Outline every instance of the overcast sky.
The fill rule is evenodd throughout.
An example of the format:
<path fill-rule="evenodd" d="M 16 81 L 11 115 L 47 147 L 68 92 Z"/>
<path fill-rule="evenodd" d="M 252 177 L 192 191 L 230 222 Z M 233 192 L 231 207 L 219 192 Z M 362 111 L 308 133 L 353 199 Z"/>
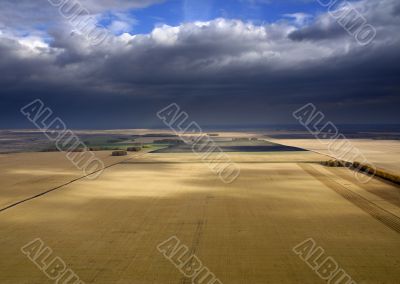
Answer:
<path fill-rule="evenodd" d="M 292 112 L 306 103 L 314 103 L 334 123 L 400 123 L 400 2 L 396 0 L 371 0 L 351 1 L 352 5 L 378 33 L 370 45 L 360 45 L 317 0 L 87 0 L 65 0 L 72 3 L 77 1 L 100 28 L 108 31 L 107 39 L 96 46 L 60 12 L 57 6 L 51 5 L 48 0 L 0 0 L 0 128 L 33 128 L 18 111 L 22 106 L 39 97 L 71 128 L 95 128 L 99 129 L 155 127 L 161 125 L 156 115 L 157 110 L 173 102 L 177 103 L 200 125 L 224 125 L 237 126 L 257 124 L 294 124 Z M 331 11 L 342 12 L 344 1 L 338 1 Z M 55 4 L 62 0 L 50 0 Z"/>

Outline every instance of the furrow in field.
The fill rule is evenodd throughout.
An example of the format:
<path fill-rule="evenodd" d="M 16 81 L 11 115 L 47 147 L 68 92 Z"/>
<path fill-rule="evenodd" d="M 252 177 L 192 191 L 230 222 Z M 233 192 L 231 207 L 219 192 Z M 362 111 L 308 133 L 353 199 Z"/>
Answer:
<path fill-rule="evenodd" d="M 316 169 L 310 165 L 306 164 L 298 164 L 302 169 L 314 177 L 328 187 L 361 209 L 386 226 L 398 233 L 400 233 L 400 218 L 391 213 L 384 209 L 378 206 L 374 203 L 366 199 L 350 190 L 326 176 L 322 174 Z"/>

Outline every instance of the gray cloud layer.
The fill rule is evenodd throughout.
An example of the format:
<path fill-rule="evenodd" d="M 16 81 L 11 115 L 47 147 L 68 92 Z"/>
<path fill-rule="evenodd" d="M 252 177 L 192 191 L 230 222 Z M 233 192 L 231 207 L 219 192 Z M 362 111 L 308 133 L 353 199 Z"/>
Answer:
<path fill-rule="evenodd" d="M 47 100 L 79 127 L 79 118 L 97 117 L 93 124 L 88 123 L 83 126 L 109 127 L 123 118 L 136 120 L 137 126 L 155 124 L 154 112 L 164 103 L 176 101 L 186 107 L 201 122 L 208 124 L 243 123 L 291 123 L 291 111 L 301 104 L 314 102 L 339 122 L 400 122 L 395 105 L 399 103 L 400 79 L 399 61 L 400 36 L 397 31 L 400 26 L 399 4 L 394 0 L 364 0 L 353 4 L 378 31 L 376 39 L 368 46 L 361 46 L 339 26 L 328 13 L 319 14 L 308 26 L 283 21 L 261 26 L 236 20 L 218 19 L 208 22 L 183 24 L 177 27 L 159 26 L 149 34 L 113 36 L 101 45 L 93 47 L 81 36 L 71 33 L 67 27 L 60 24 L 49 30 L 50 41 L 45 41 L 42 32 L 23 37 L 16 32 L 15 26 L 8 29 L 1 28 L 0 39 L 0 93 L 4 106 L 3 116 L 8 117 L 12 109 L 32 98 L 39 97 Z M 113 7 L 134 8 L 139 1 L 105 1 L 85 1 L 95 12 Z M 7 0 L 0 5 L 2 23 L 8 10 L 4 10 Z M 22 1 L 23 5 L 29 5 L 30 1 Z M 24 10 L 22 6 L 18 11 L 22 15 Z M 16 18 L 15 22 L 24 22 Z"/>

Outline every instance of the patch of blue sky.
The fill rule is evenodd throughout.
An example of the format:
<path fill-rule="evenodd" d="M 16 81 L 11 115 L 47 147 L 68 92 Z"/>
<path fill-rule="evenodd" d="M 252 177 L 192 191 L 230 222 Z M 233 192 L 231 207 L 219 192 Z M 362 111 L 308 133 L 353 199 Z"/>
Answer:
<path fill-rule="evenodd" d="M 166 1 L 143 8 L 123 12 L 132 19 L 128 32 L 136 34 L 151 32 L 155 26 L 164 24 L 172 26 L 177 26 L 182 23 L 186 22 L 201 21 L 209 21 L 217 18 L 234 19 L 239 19 L 245 21 L 250 21 L 256 24 L 269 23 L 275 22 L 285 18 L 284 14 L 289 14 L 300 13 L 314 15 L 315 13 L 324 11 L 324 8 L 320 6 L 317 0 L 217 0 L 166 0 Z M 114 13 L 110 12 L 103 15 L 100 23 L 105 26 L 111 25 L 113 21 L 118 20 Z"/>

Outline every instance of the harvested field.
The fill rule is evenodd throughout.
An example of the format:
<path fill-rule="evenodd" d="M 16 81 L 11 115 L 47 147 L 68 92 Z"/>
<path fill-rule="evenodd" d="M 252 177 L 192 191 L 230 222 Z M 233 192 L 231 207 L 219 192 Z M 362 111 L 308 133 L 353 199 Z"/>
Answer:
<path fill-rule="evenodd" d="M 241 175 L 233 184 L 225 184 L 193 153 L 143 154 L 128 160 L 111 156 L 108 151 L 109 162 L 122 162 L 108 168 L 97 180 L 80 179 L 57 190 L 4 211 L 0 213 L 0 245 L 2 252 L 0 263 L 0 283 L 52 283 L 20 250 L 23 245 L 39 237 L 86 283 L 191 283 L 156 248 L 158 244 L 175 235 L 224 283 L 325 283 L 291 251 L 294 246 L 311 237 L 358 283 L 398 283 L 400 267 L 400 237 L 396 226 L 399 218 L 399 188 L 377 180 L 363 185 L 352 179 L 352 172 L 343 168 L 327 168 L 316 163 L 327 158 L 311 152 L 229 153 L 229 157 L 241 167 Z M 7 181 L 7 186 L 1 189 L 1 196 L 17 199 L 22 196 L 8 194 L 22 189 L 16 179 L 16 175 L 27 175 L 24 187 L 35 192 L 49 188 L 79 174 L 61 160 L 50 156 L 62 153 L 39 153 L 29 164 L 21 165 L 22 155 L 7 155 L 8 171 L 2 173 L 2 180 Z M 59 174 L 54 176 L 48 168 L 51 162 Z M 30 168 L 36 168 L 29 175 L 25 172 Z M 383 213 L 384 220 L 375 216 Z M 372 213 L 366 208 L 373 208 Z"/>
<path fill-rule="evenodd" d="M 54 188 L 83 176 L 83 172 L 75 167 L 65 156 L 65 153 L 55 152 L 49 153 L 30 153 L 4 154 L 0 155 L 0 177 L 2 188 L 0 191 L 0 208 L 3 208 L 21 200 L 34 196 L 49 189 Z M 127 159 L 133 155 L 122 157 L 112 157 L 110 151 L 96 152 L 96 157 L 100 158 L 106 166 L 108 166 Z"/>
<path fill-rule="evenodd" d="M 394 174 L 398 174 L 400 171 L 400 140 L 384 140 L 362 139 L 353 139 L 349 140 L 356 150 L 357 149 L 367 158 L 368 162 L 379 168 Z M 329 146 L 329 141 L 324 144 L 315 139 L 270 139 L 274 142 L 293 147 L 297 147 L 318 152 L 325 154 L 329 154 L 328 148 Z"/>

